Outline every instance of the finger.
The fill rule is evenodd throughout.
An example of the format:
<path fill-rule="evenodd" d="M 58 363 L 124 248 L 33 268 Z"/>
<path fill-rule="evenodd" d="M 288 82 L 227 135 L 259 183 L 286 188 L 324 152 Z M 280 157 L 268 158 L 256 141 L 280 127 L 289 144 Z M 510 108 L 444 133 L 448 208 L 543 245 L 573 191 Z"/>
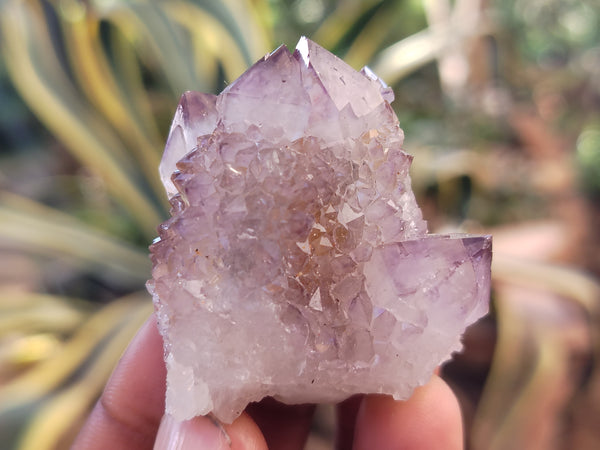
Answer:
<path fill-rule="evenodd" d="M 228 438 L 224 431 L 216 424 L 207 417 L 197 417 L 193 419 L 179 422 L 174 419 L 169 415 L 165 415 L 162 420 L 157 435 L 154 450 L 183 449 L 200 449 L 223 450 L 230 448 L 230 443 Z"/>
<path fill-rule="evenodd" d="M 108 449 L 114 450 L 127 449 L 134 450 L 152 448 L 164 410 L 165 384 L 166 371 L 163 359 L 163 341 L 157 329 L 155 316 L 152 315 L 131 342 L 113 373 L 102 395 L 80 433 L 72 449 L 79 450 Z"/>
<path fill-rule="evenodd" d="M 252 418 L 245 412 L 230 425 L 224 425 L 224 429 L 228 436 L 231 442 L 231 450 L 268 450 L 269 448 L 259 428 Z"/>
<path fill-rule="evenodd" d="M 154 450 L 261 450 L 267 450 L 267 445 L 258 427 L 247 414 L 244 413 L 230 425 L 221 426 L 207 416 L 196 417 L 190 420 L 178 422 L 166 414 L 162 421 L 156 439 Z"/>
<path fill-rule="evenodd" d="M 335 441 L 335 448 L 339 450 L 352 450 L 355 431 L 356 418 L 361 404 L 364 397 L 364 395 L 355 395 L 340 403 L 336 407 L 337 419 L 337 423 Z"/>
<path fill-rule="evenodd" d="M 452 391 L 442 379 L 435 374 L 428 384 L 416 389 L 411 398 L 406 401 L 394 401 L 390 396 L 370 395 L 365 397 L 357 416 L 354 446 L 356 450 L 378 449 L 382 450 L 399 448 L 415 450 L 441 449 L 456 450 L 463 448 L 462 422 L 458 402 Z"/>
<path fill-rule="evenodd" d="M 314 405 L 286 405 L 271 398 L 266 398 L 259 402 L 249 405 L 247 409 L 248 413 L 256 423 L 262 432 L 264 436 L 269 449 L 284 450 L 298 450 L 303 449 L 307 439 L 310 428 L 315 407 Z"/>

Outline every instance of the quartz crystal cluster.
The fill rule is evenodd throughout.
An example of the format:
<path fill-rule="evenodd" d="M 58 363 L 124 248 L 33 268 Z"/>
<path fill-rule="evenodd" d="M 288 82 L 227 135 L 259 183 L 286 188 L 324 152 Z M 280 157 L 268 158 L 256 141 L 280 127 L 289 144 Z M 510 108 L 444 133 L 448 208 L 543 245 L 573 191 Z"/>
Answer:
<path fill-rule="evenodd" d="M 403 134 L 392 108 L 393 92 L 367 68 L 359 72 L 308 39 L 302 38 L 293 54 L 283 46 L 259 61 L 217 96 L 192 92 L 184 93 L 173 121 L 160 170 L 172 207 L 172 217 L 159 227 L 159 236 L 152 245 L 153 277 L 147 285 L 154 298 L 159 326 L 164 339 L 167 369 L 167 411 L 179 420 L 211 413 L 224 422 L 232 422 L 249 403 L 270 395 L 286 403 L 336 402 L 356 393 L 388 393 L 399 399 L 408 398 L 415 387 L 428 381 L 435 367 L 460 348 L 463 329 L 488 311 L 491 241 L 489 236 L 429 235 L 410 187 L 409 169 L 412 157 L 402 151 Z"/>

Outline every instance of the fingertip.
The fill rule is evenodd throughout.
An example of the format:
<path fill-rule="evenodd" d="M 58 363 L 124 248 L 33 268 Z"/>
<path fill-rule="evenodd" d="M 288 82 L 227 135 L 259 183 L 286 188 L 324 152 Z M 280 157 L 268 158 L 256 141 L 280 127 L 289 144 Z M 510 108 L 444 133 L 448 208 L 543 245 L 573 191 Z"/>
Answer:
<path fill-rule="evenodd" d="M 199 416 L 189 420 L 178 421 L 169 415 L 163 416 L 155 441 L 154 450 L 267 450 L 266 442 L 256 423 L 245 413 L 244 413 L 230 425 L 223 425 L 208 416 Z"/>
<path fill-rule="evenodd" d="M 354 443 L 354 448 L 358 450 L 364 450 L 376 448 L 381 450 L 402 448 L 409 449 L 463 449 L 462 419 L 458 402 L 454 394 L 445 382 L 435 374 L 428 384 L 416 389 L 412 397 L 405 401 L 395 401 L 390 396 L 376 395 L 369 395 L 365 397 L 358 412 Z"/>
<path fill-rule="evenodd" d="M 193 450 L 197 449 L 226 450 L 230 449 L 229 440 L 227 436 L 222 429 L 207 417 L 202 416 L 183 421 L 178 421 L 169 415 L 164 415 L 157 434 L 154 446 L 154 450 Z"/>
<path fill-rule="evenodd" d="M 268 448 L 264 437 L 258 426 L 252 418 L 244 411 L 231 425 L 223 425 L 223 428 L 227 434 L 230 440 L 230 446 L 231 450 L 268 450 Z"/>

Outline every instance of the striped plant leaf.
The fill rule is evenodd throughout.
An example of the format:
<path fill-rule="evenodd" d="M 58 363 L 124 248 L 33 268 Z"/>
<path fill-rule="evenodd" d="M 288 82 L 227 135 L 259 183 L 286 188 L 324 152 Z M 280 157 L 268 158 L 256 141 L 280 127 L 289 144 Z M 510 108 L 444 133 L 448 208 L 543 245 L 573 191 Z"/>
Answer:
<path fill-rule="evenodd" d="M 61 255 L 70 257 L 79 264 L 90 265 L 108 270 L 107 275 L 123 282 L 136 285 L 143 282 L 148 278 L 150 264 L 146 252 L 127 243 L 89 226 L 66 214 L 35 202 L 29 199 L 5 192 L 0 192 L 0 237 L 7 239 L 4 244 L 23 248 L 30 252 L 46 255 Z"/>
<path fill-rule="evenodd" d="M 137 301 L 136 307 L 129 311 L 120 325 L 112 330 L 108 336 L 106 342 L 102 343 L 91 361 L 87 362 L 77 380 L 52 394 L 42 407 L 38 409 L 27 424 L 17 447 L 20 450 L 54 450 L 61 443 L 69 440 L 69 434 L 77 429 L 73 427 L 80 422 L 93 405 L 102 390 L 105 383 L 127 344 L 135 334 L 137 330 L 148 318 L 152 310 L 152 306 L 149 302 Z"/>
<path fill-rule="evenodd" d="M 149 237 L 155 235 L 154 228 L 164 214 L 134 181 L 134 166 L 119 140 L 98 114 L 89 107 L 72 87 L 68 76 L 57 62 L 58 58 L 50 44 L 51 40 L 46 26 L 41 20 L 39 11 L 43 8 L 39 3 L 31 1 L 25 4 L 21 2 L 10 2 L 4 6 L 0 21 L 2 36 L 2 55 L 16 88 L 44 123 L 88 169 L 102 178 L 116 199 L 122 203 Z"/>
<path fill-rule="evenodd" d="M 38 401 L 66 382 L 77 369 L 82 366 L 93 353 L 93 350 L 117 329 L 127 323 L 131 313 L 138 310 L 141 304 L 145 305 L 145 315 L 148 316 L 151 305 L 147 300 L 147 295 L 137 294 L 111 303 L 92 315 L 65 344 L 56 356 L 40 363 L 28 370 L 21 376 L 0 387 L 0 416 L 21 405 Z"/>

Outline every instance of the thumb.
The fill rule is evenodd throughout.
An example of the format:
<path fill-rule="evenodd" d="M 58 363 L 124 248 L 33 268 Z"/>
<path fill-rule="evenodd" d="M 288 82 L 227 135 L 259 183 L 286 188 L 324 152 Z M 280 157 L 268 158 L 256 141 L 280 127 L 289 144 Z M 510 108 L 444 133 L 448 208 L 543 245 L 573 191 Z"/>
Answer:
<path fill-rule="evenodd" d="M 179 422 L 169 415 L 164 415 L 159 428 L 153 450 L 186 450 L 190 449 L 199 450 L 268 450 L 264 437 L 256 423 L 245 412 L 230 425 L 220 425 L 207 416 L 201 416 L 188 420 Z"/>
<path fill-rule="evenodd" d="M 154 447 L 154 450 L 186 450 L 190 449 L 199 450 L 230 450 L 230 439 L 225 433 L 223 429 L 209 418 L 201 416 L 185 421 L 177 421 L 172 416 L 165 414 L 162 419 L 158 431 Z"/>

